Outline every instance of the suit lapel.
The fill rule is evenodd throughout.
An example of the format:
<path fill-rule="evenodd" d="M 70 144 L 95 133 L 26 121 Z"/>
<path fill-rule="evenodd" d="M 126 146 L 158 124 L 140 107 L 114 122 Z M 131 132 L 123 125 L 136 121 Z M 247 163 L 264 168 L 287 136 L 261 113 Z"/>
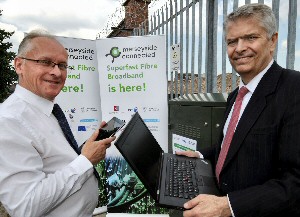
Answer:
<path fill-rule="evenodd" d="M 225 168 L 237 153 L 241 146 L 245 138 L 267 104 L 266 97 L 275 92 L 281 73 L 281 68 L 275 61 L 273 64 L 263 77 L 259 83 L 250 100 L 238 124 L 234 135 L 226 158 L 224 164 L 223 169 Z M 237 94 L 234 95 L 233 100 L 235 100 Z M 230 109 L 233 103 L 230 103 Z M 229 108 L 226 114 L 230 112 Z"/>

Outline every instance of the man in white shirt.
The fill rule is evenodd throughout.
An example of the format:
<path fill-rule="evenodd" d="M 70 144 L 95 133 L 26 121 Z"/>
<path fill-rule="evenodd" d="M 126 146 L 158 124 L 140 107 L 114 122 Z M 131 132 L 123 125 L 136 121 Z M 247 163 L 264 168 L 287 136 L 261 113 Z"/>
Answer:
<path fill-rule="evenodd" d="M 200 150 L 201 154 L 215 165 L 217 181 L 220 191 L 224 196 L 220 197 L 202 194 L 183 205 L 187 209 L 184 213 L 184 217 L 208 217 L 217 216 L 222 217 L 233 216 L 238 217 L 242 216 L 253 217 L 280 217 L 284 216 L 295 217 L 300 216 L 300 162 L 299 158 L 300 148 L 299 134 L 300 130 L 300 72 L 282 68 L 273 60 L 273 56 L 278 37 L 275 17 L 271 9 L 263 4 L 246 4 L 228 15 L 224 24 L 225 40 L 227 44 L 227 54 L 232 66 L 241 77 L 241 85 L 228 96 L 225 120 L 222 133 L 216 147 Z M 197 152 L 181 152 L 177 154 L 198 157 Z M 240 90 L 246 95 L 240 96 Z"/>
<path fill-rule="evenodd" d="M 39 31 L 32 31 L 24 38 L 19 47 L 18 54 L 14 62 L 15 69 L 19 77 L 19 82 L 14 93 L 0 106 L 0 124 L 1 128 L 0 135 L 0 201 L 11 216 L 24 217 L 53 216 L 91 217 L 98 201 L 98 185 L 93 166 L 105 157 L 106 150 L 115 137 L 95 141 L 100 131 L 95 131 L 83 146 L 79 156 L 70 145 L 56 118 L 52 113 L 56 97 L 63 87 L 67 76 L 68 60 L 68 54 L 64 47 L 52 36 L 47 33 Z M 101 126 L 105 125 L 104 121 Z"/>

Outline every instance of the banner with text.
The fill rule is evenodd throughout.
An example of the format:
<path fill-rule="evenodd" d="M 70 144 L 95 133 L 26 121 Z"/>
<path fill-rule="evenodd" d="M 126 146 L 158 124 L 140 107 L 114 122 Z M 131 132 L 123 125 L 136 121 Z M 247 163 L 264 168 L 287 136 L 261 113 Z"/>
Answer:
<path fill-rule="evenodd" d="M 60 37 L 56 38 L 63 44 L 69 55 L 68 65 L 73 67 L 73 69 L 68 69 L 67 79 L 65 85 L 56 100 L 61 106 L 64 111 L 79 146 L 87 139 L 88 139 L 95 130 L 98 129 L 102 118 L 101 115 L 100 99 L 99 86 L 99 76 L 97 66 L 97 54 L 95 45 L 95 41 L 72 38 Z"/>
<path fill-rule="evenodd" d="M 167 90 L 166 63 L 165 55 L 166 51 L 165 36 L 141 36 L 135 37 L 101 39 L 96 41 L 100 89 L 102 103 L 101 105 L 103 120 L 108 120 L 115 116 L 127 122 L 137 110 L 145 122 L 164 151 L 167 151 L 168 119 Z M 155 206 L 153 201 L 147 193 L 143 185 L 120 154 L 113 145 L 108 149 L 106 157 L 106 170 L 108 181 L 107 185 L 108 197 L 108 212 L 153 213 L 161 213 L 165 211 Z"/>

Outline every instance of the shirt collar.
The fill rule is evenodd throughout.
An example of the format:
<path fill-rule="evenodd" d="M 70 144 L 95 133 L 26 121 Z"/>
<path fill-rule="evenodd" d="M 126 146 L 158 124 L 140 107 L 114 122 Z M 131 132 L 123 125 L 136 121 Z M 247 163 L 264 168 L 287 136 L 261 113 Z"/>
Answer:
<path fill-rule="evenodd" d="M 242 82 L 242 79 L 239 85 L 239 89 L 240 88 L 244 86 L 248 89 L 251 94 L 253 94 L 260 81 L 262 78 L 266 73 L 273 63 L 274 61 L 274 59 L 272 59 L 272 60 L 267 66 L 264 70 L 259 73 L 246 85 Z"/>
<path fill-rule="evenodd" d="M 48 100 L 35 94 L 34 93 L 19 85 L 17 85 L 14 93 L 23 100 L 29 104 L 36 108 L 49 117 L 52 112 L 54 104 L 54 102 Z"/>

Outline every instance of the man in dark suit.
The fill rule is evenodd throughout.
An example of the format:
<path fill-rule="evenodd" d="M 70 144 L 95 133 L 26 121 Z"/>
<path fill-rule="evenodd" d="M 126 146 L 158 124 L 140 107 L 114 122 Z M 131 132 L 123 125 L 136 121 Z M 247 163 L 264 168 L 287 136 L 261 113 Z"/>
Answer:
<path fill-rule="evenodd" d="M 278 37 L 275 17 L 270 8 L 262 4 L 249 4 L 241 7 L 227 16 L 224 23 L 225 39 L 227 46 L 228 57 L 233 67 L 241 77 L 240 86 L 229 95 L 222 134 L 216 147 L 200 151 L 204 158 L 210 159 L 216 167 L 216 174 L 220 191 L 224 196 L 220 197 L 209 195 L 200 195 L 186 203 L 184 207 L 189 210 L 184 212 L 184 217 L 197 216 L 233 216 L 238 217 L 242 216 L 253 217 L 263 216 L 282 217 L 293 217 L 300 216 L 300 95 L 300 72 L 282 68 L 272 59 Z M 193 157 L 198 156 L 197 152 L 181 152 L 177 154 Z M 242 89 L 246 89 L 245 95 L 241 97 L 237 96 Z M 232 124 L 234 118 L 236 123 Z"/>

